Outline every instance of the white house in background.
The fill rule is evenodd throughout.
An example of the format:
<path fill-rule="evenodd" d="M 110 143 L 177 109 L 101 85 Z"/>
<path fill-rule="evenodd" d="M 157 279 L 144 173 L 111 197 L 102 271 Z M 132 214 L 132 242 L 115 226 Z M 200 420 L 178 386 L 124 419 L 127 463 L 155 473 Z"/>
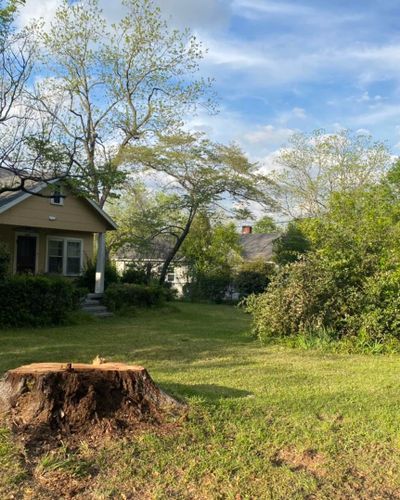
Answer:
<path fill-rule="evenodd" d="M 30 192 L 7 192 L 0 195 L 0 241 L 7 246 L 11 254 L 10 269 L 11 273 L 52 274 L 74 277 L 80 275 L 86 262 L 93 258 L 96 247 L 98 252 L 95 291 L 100 295 L 104 290 L 105 244 L 105 232 L 116 229 L 114 221 L 92 200 L 74 195 L 67 188 L 54 184 L 37 183 L 30 186 Z"/>
<path fill-rule="evenodd" d="M 242 257 L 244 261 L 264 260 L 266 262 L 273 262 L 273 247 L 274 241 L 280 237 L 282 233 L 274 233 L 256 234 L 252 232 L 252 226 L 247 225 L 242 227 L 242 231 L 240 237 L 240 242 L 242 249 Z M 169 250 L 168 242 L 162 241 L 157 241 L 147 256 L 142 256 L 137 254 L 134 249 L 127 247 L 121 249 L 112 257 L 118 271 L 121 274 L 133 264 L 138 264 L 153 271 L 157 272 L 161 267 Z M 173 262 L 169 268 L 166 281 L 177 290 L 179 296 L 183 295 L 184 286 L 189 283 L 190 279 L 187 266 L 182 258 L 178 257 Z"/>
<path fill-rule="evenodd" d="M 149 273 L 159 273 L 162 267 L 166 257 L 170 250 L 170 245 L 164 240 L 157 240 L 148 251 L 147 255 L 140 254 L 131 247 L 126 246 L 118 250 L 118 252 L 111 257 L 118 271 L 120 275 L 132 265 L 137 265 L 144 269 Z M 168 269 L 166 280 L 177 292 L 178 296 L 183 296 L 184 287 L 190 280 L 188 273 L 188 268 L 184 260 L 180 257 L 176 257 Z"/>

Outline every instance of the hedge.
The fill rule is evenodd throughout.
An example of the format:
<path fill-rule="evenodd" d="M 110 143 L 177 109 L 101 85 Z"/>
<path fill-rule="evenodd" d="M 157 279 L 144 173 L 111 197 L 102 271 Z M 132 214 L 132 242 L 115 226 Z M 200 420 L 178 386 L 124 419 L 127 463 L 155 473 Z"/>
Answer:
<path fill-rule="evenodd" d="M 148 307 L 160 305 L 165 301 L 170 299 L 170 294 L 169 290 L 159 285 L 144 285 L 123 283 L 125 284 L 111 284 L 104 293 L 103 302 L 111 311 L 116 311 L 126 307 Z"/>
<path fill-rule="evenodd" d="M 67 318 L 68 313 L 79 308 L 80 292 L 71 281 L 64 278 L 56 277 L 21 275 L 17 275 L 0 282 L 0 328 L 25 326 L 34 327 L 62 324 Z"/>

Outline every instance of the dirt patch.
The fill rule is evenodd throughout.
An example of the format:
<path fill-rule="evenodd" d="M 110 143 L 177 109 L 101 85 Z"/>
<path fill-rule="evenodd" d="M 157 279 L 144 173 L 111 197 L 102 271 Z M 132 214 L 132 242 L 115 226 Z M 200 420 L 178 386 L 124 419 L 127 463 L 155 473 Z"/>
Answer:
<path fill-rule="evenodd" d="M 186 405 L 174 399 L 159 389 L 143 367 L 112 363 L 106 363 L 101 365 L 82 365 L 38 364 L 25 366 L 8 372 L 0 384 L 0 411 L 14 434 L 29 450 L 51 448 L 52 444 L 67 440 L 71 442 L 89 438 L 92 442 L 154 427 L 171 426 L 186 414 Z"/>
<path fill-rule="evenodd" d="M 307 449 L 303 451 L 299 451 L 292 447 L 291 448 L 281 449 L 273 456 L 272 461 L 273 465 L 278 466 L 286 466 L 295 471 L 305 471 L 311 474 L 317 478 L 325 477 L 326 471 L 324 467 L 325 459 L 324 455 L 313 449 Z"/>

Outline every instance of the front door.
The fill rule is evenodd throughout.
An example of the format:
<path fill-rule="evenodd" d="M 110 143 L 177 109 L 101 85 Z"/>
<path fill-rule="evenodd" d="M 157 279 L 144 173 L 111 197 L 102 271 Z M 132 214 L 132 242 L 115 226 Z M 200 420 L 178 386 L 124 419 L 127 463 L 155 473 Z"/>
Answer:
<path fill-rule="evenodd" d="M 18 235 L 17 238 L 16 266 L 16 273 L 30 273 L 35 274 L 36 270 L 36 258 L 37 236 L 22 235 Z"/>

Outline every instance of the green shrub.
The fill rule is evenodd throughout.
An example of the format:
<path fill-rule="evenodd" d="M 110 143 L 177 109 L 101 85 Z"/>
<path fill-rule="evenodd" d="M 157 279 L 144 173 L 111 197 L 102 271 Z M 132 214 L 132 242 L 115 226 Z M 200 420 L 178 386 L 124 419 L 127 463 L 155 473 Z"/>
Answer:
<path fill-rule="evenodd" d="M 168 290 L 159 285 L 148 285 L 130 284 L 126 283 L 122 284 L 116 284 L 114 283 L 109 286 L 105 292 L 103 298 L 103 303 L 112 311 L 117 311 L 124 308 L 135 307 L 149 307 L 161 305 L 163 303 L 168 299 Z"/>
<path fill-rule="evenodd" d="M 136 263 L 132 263 L 123 273 L 121 277 L 121 283 L 140 284 L 149 284 L 151 279 L 151 273 L 144 267 Z"/>
<path fill-rule="evenodd" d="M 87 289 L 90 292 L 94 292 L 95 287 L 96 265 L 96 261 L 88 261 L 85 266 L 82 275 L 76 279 L 76 283 L 78 287 Z M 120 281 L 120 277 L 114 265 L 110 261 L 106 261 L 105 270 L 105 274 L 104 285 L 105 289 L 113 283 L 117 283 Z"/>
<path fill-rule="evenodd" d="M 258 294 L 263 292 L 267 287 L 271 279 L 271 277 L 274 273 L 274 266 L 262 260 L 258 260 L 250 262 L 244 262 L 240 267 L 235 277 L 234 282 L 235 289 L 237 290 L 241 298 L 246 297 L 252 294 Z"/>
<path fill-rule="evenodd" d="M 8 248 L 4 243 L 0 242 L 0 281 L 1 281 L 5 280 L 9 273 L 10 267 L 10 253 Z"/>
<path fill-rule="evenodd" d="M 200 273 L 195 276 L 193 280 L 184 287 L 184 293 L 186 297 L 193 301 L 206 301 L 220 303 L 225 299 L 227 291 L 232 283 L 232 277 L 230 272 L 226 271 L 222 271 L 220 272 Z"/>
<path fill-rule="evenodd" d="M 277 264 L 282 266 L 296 261 L 303 255 L 309 251 L 311 246 L 309 241 L 302 229 L 300 223 L 295 221 L 288 224 L 286 231 L 274 242 L 274 259 Z"/>
<path fill-rule="evenodd" d="M 0 282 L 0 328 L 10 327 L 29 326 L 35 327 L 49 325 L 57 325 L 63 323 L 67 318 L 69 312 L 78 309 L 79 305 L 80 293 L 71 281 L 64 278 L 56 277 L 21 275 L 17 275 Z"/>

